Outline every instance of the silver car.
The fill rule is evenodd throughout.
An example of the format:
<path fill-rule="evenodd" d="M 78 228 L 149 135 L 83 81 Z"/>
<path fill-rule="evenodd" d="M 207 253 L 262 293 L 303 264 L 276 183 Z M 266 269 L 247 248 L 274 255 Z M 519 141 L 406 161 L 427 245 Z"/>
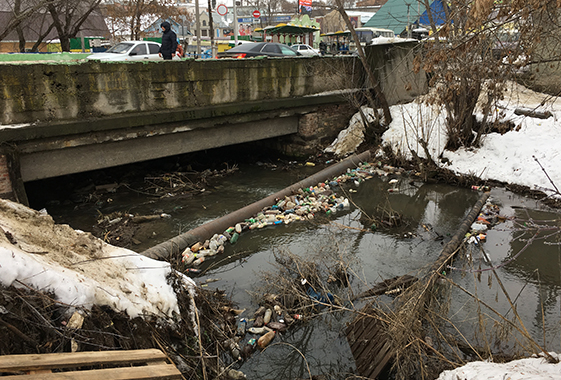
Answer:
<path fill-rule="evenodd" d="M 317 49 L 315 49 L 309 45 L 305 44 L 295 44 L 290 46 L 301 54 L 305 56 L 319 56 L 321 52 Z"/>
<path fill-rule="evenodd" d="M 101 53 L 95 53 L 87 57 L 88 60 L 111 61 L 145 61 L 164 60 L 159 55 L 160 43 L 149 41 L 124 41 L 115 45 L 106 51 Z M 179 59 L 177 56 L 173 59 Z"/>

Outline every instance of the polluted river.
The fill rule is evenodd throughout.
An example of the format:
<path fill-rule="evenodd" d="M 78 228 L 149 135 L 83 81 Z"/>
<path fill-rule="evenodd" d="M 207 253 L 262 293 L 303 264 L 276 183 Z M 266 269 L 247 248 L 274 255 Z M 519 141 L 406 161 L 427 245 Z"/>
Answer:
<path fill-rule="evenodd" d="M 464 187 L 424 183 L 412 172 L 390 167 L 373 158 L 347 169 L 339 175 L 300 191 L 301 198 L 287 198 L 297 205 L 329 188 L 332 201 L 329 206 L 293 220 L 277 217 L 274 223 L 244 229 L 233 243 L 225 242 L 222 253 L 209 257 L 197 266 L 181 264 L 181 255 L 169 259 L 204 288 L 224 290 L 240 313 L 237 317 L 246 331 L 239 334 L 239 347 L 260 338 L 248 330 L 254 322 L 254 312 L 264 304 L 264 298 L 281 291 L 288 277 L 317 303 L 316 307 L 284 315 L 276 315 L 276 319 L 293 318 L 287 329 L 277 333 L 270 344 L 239 361 L 230 353 L 221 354 L 224 362 L 252 379 L 295 379 L 321 375 L 330 379 L 344 379 L 358 372 L 347 328 L 366 305 L 373 304 L 392 321 L 392 304 L 400 288 L 375 296 L 366 292 L 384 280 L 406 275 L 422 278 L 487 189 L 490 195 L 481 213 L 489 213 L 466 234 L 453 262 L 440 269 L 440 293 L 435 297 L 446 314 L 438 322 L 438 333 L 427 334 L 423 339 L 423 346 L 439 348 L 443 341 L 457 340 L 458 361 L 469 357 L 460 351 L 465 344 L 498 356 L 512 357 L 539 352 L 539 347 L 557 352 L 561 349 L 560 318 L 561 257 L 558 242 L 559 215 L 535 200 L 498 188 Z M 314 163 L 281 161 L 228 163 L 221 166 L 231 169 L 188 197 L 163 191 L 156 196 L 138 190 L 132 185 L 108 176 L 89 181 L 90 195 L 45 191 L 45 182 L 28 185 L 31 206 L 36 209 L 45 208 L 55 221 L 85 231 L 94 231 L 100 220 L 111 221 L 124 214 L 156 217 L 141 224 L 129 238 L 131 250 L 141 252 L 276 193 L 334 164 L 320 160 Z M 327 279 L 325 289 L 310 288 L 305 268 L 312 268 Z M 302 271 L 297 275 L 285 273 L 287 267 L 299 267 Z M 64 181 L 82 181 L 72 187 L 73 191 L 86 183 L 81 180 L 68 177 Z M 523 321 L 522 333 L 511 325 Z M 282 210 L 281 199 L 270 210 Z M 386 366 L 380 378 L 391 378 Z"/>

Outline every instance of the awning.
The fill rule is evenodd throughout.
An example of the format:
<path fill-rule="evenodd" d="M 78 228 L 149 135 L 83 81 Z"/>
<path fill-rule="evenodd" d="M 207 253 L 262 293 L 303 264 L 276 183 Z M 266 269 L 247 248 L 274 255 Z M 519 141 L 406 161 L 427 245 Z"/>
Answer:
<path fill-rule="evenodd" d="M 268 35 L 275 34 L 289 34 L 296 35 L 300 34 L 302 35 L 311 33 L 319 31 L 321 29 L 311 26 L 305 26 L 293 24 L 286 24 L 282 23 L 275 26 L 268 26 L 258 32 L 264 32 Z"/>
<path fill-rule="evenodd" d="M 350 31 L 336 31 L 338 32 L 333 32 L 322 34 L 322 36 L 331 37 L 335 36 L 336 37 L 340 36 L 345 37 L 347 37 L 351 35 Z"/>

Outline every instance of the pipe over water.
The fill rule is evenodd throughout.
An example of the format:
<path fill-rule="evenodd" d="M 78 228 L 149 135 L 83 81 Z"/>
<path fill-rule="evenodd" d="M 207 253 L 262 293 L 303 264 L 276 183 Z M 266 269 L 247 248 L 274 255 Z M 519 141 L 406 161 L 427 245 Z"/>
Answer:
<path fill-rule="evenodd" d="M 211 237 L 216 233 L 221 233 L 231 226 L 255 215 L 265 207 L 275 204 L 278 199 L 294 194 L 298 189 L 317 185 L 319 183 L 345 172 L 348 168 L 355 167 L 360 163 L 369 160 L 371 156 L 370 150 L 353 156 L 322 170 L 317 173 L 278 192 L 224 216 L 202 225 L 159 244 L 142 252 L 142 255 L 155 259 L 166 259 L 182 252 L 187 248 L 198 242 L 203 242 Z"/>

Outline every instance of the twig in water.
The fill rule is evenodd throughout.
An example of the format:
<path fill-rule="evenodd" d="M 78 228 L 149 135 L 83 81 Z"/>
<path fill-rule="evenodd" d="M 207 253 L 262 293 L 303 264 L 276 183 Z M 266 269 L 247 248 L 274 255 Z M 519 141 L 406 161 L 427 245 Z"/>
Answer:
<path fill-rule="evenodd" d="M 515 329 L 525 337 L 528 341 L 542 352 L 547 358 L 550 363 L 556 363 L 559 361 L 552 356 L 535 341 L 527 332 L 528 331 L 523 330 L 511 321 L 507 319 L 501 314 L 489 305 L 469 291 L 460 285 L 456 283 L 449 278 L 443 275 L 440 275 L 440 278 L 444 279 L 474 299 L 477 299 L 479 303 L 480 303 L 498 316 L 504 321 Z M 539 352 L 535 352 L 536 354 Z"/>
<path fill-rule="evenodd" d="M 546 336 L 545 319 L 543 303 L 543 295 L 541 287 L 541 282 L 539 274 L 539 271 L 536 269 L 538 280 L 540 299 L 540 303 L 542 320 L 543 340 L 543 346 L 545 349 L 546 345 Z"/>
<path fill-rule="evenodd" d="M 532 156 L 534 159 L 538 164 L 542 170 L 545 174 L 549 181 L 555 189 L 557 194 L 561 195 L 561 194 L 555 184 L 550 177 L 547 172 L 536 157 L 534 156 Z"/>
<path fill-rule="evenodd" d="M 203 378 L 205 380 L 207 379 L 206 366 L 203 353 L 204 350 L 202 345 L 201 330 L 200 321 L 198 311 L 195 302 L 194 298 L 190 294 L 192 304 L 194 305 L 193 310 L 196 318 L 198 330 L 199 331 L 198 336 L 198 340 L 201 359 L 202 366 Z"/>

